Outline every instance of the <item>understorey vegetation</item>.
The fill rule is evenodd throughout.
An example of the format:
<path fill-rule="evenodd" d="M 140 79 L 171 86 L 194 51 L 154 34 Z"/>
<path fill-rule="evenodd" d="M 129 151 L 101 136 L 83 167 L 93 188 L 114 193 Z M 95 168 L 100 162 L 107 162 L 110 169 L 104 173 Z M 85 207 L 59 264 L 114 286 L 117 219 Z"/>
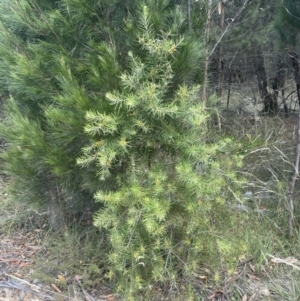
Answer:
<path fill-rule="evenodd" d="M 257 121 L 257 109 L 249 125 L 237 115 L 226 116 L 217 105 L 222 98 L 222 55 L 226 46 L 217 38 L 220 28 L 213 27 L 212 1 L 138 0 L 109 1 L 75 0 L 1 0 L 0 5 L 0 82 L 3 102 L 0 130 L 4 143 L 1 153 L 1 170 L 7 181 L 7 189 L 11 202 L 39 205 L 47 214 L 48 221 L 38 226 L 44 230 L 46 224 L 51 238 L 58 237 L 52 244 L 52 251 L 62 248 L 70 248 L 68 268 L 75 274 L 78 269 L 85 277 L 86 285 L 95 286 L 104 279 L 125 300 L 151 300 L 155 292 L 162 291 L 172 299 L 181 294 L 185 300 L 196 300 L 202 296 L 201 289 L 195 285 L 195 279 L 200 279 L 204 287 L 208 279 L 217 287 L 223 287 L 223 298 L 236 294 L 227 290 L 227 282 L 241 262 L 253 262 L 258 271 L 265 262 L 267 253 L 287 254 L 298 242 L 290 228 L 297 234 L 297 209 L 291 209 L 292 195 L 298 188 L 289 184 L 290 172 L 294 172 L 293 153 L 283 147 L 280 123 L 274 121 L 280 106 L 269 92 L 267 85 L 262 48 L 258 47 L 253 71 L 257 72 L 258 88 L 262 100 L 265 123 Z M 283 22 L 290 24 L 298 35 L 298 28 L 279 7 L 267 7 L 278 15 L 272 24 L 275 33 Z M 243 17 L 248 0 L 239 6 L 235 3 L 230 7 L 237 19 Z M 296 85 L 297 79 L 296 45 L 291 43 Z M 229 74 L 227 104 L 228 108 L 233 74 Z M 220 17 L 224 13 L 223 0 L 216 7 Z M 220 68 L 213 69 L 219 74 L 212 74 L 214 60 Z M 201 274 L 200 269 L 209 270 L 209 276 Z M 295 139 L 289 131 L 285 138 Z M 212 88 L 215 78 L 219 86 Z M 291 233 L 290 241 L 286 239 L 287 232 Z M 251 18 L 257 17 L 251 9 Z M 83 241 L 86 248 L 79 249 Z"/>

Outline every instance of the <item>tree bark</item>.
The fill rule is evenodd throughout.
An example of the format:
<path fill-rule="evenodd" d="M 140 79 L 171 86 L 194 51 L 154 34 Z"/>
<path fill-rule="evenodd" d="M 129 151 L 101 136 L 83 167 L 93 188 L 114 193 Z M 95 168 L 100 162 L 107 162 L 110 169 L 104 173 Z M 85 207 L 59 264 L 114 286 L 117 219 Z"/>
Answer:
<path fill-rule="evenodd" d="M 208 95 L 207 97 L 208 78 L 209 60 L 210 60 L 209 47 L 210 30 L 211 24 L 211 14 L 212 4 L 212 0 L 209 0 L 208 3 L 207 20 L 206 24 L 205 43 L 206 48 L 205 57 L 205 64 L 204 75 L 203 94 L 203 101 L 206 102 Z"/>
<path fill-rule="evenodd" d="M 229 74 L 228 87 L 227 102 L 227 109 L 229 106 L 230 96 L 231 88 L 231 84 L 232 80 L 231 75 L 231 69 L 229 69 Z"/>
<path fill-rule="evenodd" d="M 224 73 L 223 72 L 224 67 L 223 62 L 223 48 L 222 44 L 219 45 L 218 54 L 218 80 L 217 89 L 216 93 L 218 97 L 221 97 L 222 95 L 222 89 Z M 221 16 L 220 23 L 220 27 L 223 32 L 224 29 L 224 23 L 225 19 L 224 10 L 224 5 L 222 0 L 220 0 L 219 5 L 219 15 Z"/>
<path fill-rule="evenodd" d="M 296 83 L 297 94 L 299 106 L 300 109 L 300 74 L 299 59 L 298 54 L 293 50 L 291 51 L 289 51 L 289 57 L 290 57 L 293 69 L 295 83 Z"/>
<path fill-rule="evenodd" d="M 47 207 L 50 226 L 54 231 L 58 231 L 62 229 L 65 225 L 64 216 L 64 208 L 63 201 L 58 185 L 56 185 L 55 181 L 51 180 L 49 180 L 48 185 L 48 190 L 47 194 L 48 198 L 47 197 L 48 201 Z"/>
<path fill-rule="evenodd" d="M 290 211 L 290 215 L 288 223 L 289 229 L 289 237 L 291 238 L 293 235 L 293 228 L 294 212 L 294 208 L 293 195 L 295 184 L 299 174 L 299 170 L 300 150 L 300 113 L 299 111 L 298 119 L 298 138 L 296 150 L 296 158 L 294 168 L 294 174 L 292 178 L 288 195 L 289 207 Z M 295 84 L 296 82 L 297 93 L 299 106 L 299 110 L 300 110 L 300 71 L 298 54 L 294 51 L 289 51 L 289 55 L 292 63 L 294 74 Z"/>
<path fill-rule="evenodd" d="M 266 73 L 264 63 L 264 59 L 263 54 L 260 48 L 258 46 L 256 57 L 254 60 L 254 64 L 260 95 L 264 103 L 264 112 L 267 113 L 275 113 L 277 110 L 277 102 L 274 98 L 271 93 L 268 92 L 268 85 Z"/>
<path fill-rule="evenodd" d="M 294 212 L 294 208 L 293 195 L 296 181 L 299 175 L 299 170 L 300 150 L 300 113 L 299 111 L 298 118 L 298 137 L 296 149 L 296 156 L 294 168 L 294 174 L 291 181 L 289 190 L 288 195 L 288 200 L 290 212 L 289 220 L 288 221 L 289 233 L 289 237 L 292 238 L 293 234 L 293 230 Z"/>
<path fill-rule="evenodd" d="M 288 115 L 288 109 L 286 101 L 284 96 L 285 88 L 286 75 L 286 71 L 282 65 L 278 65 L 274 79 L 272 83 L 272 85 L 276 99 L 277 103 L 278 103 L 279 96 L 279 92 L 281 92 L 282 100 L 284 107 L 285 116 L 287 119 Z"/>

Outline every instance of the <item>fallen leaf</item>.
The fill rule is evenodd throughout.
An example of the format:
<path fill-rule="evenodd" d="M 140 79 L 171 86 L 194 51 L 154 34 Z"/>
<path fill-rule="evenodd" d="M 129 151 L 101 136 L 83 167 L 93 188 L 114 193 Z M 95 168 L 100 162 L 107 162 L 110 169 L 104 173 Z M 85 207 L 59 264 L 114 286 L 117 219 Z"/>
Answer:
<path fill-rule="evenodd" d="M 222 295 L 224 295 L 224 292 L 222 290 L 219 290 L 215 291 L 212 295 L 207 298 L 210 300 L 211 300 L 215 298 L 217 298 Z"/>
<path fill-rule="evenodd" d="M 115 301 L 115 299 L 114 295 L 110 294 L 112 295 L 107 295 L 106 297 L 108 301 Z"/>
<path fill-rule="evenodd" d="M 242 301 L 247 301 L 247 295 L 246 294 L 242 297 Z"/>
<path fill-rule="evenodd" d="M 230 276 L 226 281 L 226 283 L 230 283 L 235 281 L 237 278 L 236 276 Z"/>
<path fill-rule="evenodd" d="M 258 277 L 254 275 L 248 274 L 247 275 L 250 279 L 259 281 L 262 280 Z"/>
<path fill-rule="evenodd" d="M 19 268 L 30 265 L 32 264 L 29 262 L 22 262 L 19 264 Z"/>
<path fill-rule="evenodd" d="M 62 275 L 57 275 L 58 280 L 63 283 L 66 284 L 66 280 L 64 276 Z"/>
<path fill-rule="evenodd" d="M 207 276 L 198 274 L 195 273 L 194 276 L 199 279 L 203 281 L 206 281 L 207 280 Z"/>
<path fill-rule="evenodd" d="M 62 292 L 55 284 L 51 284 L 51 285 L 58 293 L 62 293 Z"/>

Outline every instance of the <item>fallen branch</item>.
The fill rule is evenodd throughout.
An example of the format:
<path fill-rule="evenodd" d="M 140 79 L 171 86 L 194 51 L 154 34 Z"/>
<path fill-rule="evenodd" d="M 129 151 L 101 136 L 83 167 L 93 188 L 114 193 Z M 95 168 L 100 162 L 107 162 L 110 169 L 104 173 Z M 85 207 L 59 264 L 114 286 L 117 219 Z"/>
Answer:
<path fill-rule="evenodd" d="M 4 273 L 4 275 L 8 277 L 16 280 L 21 283 L 23 283 L 27 285 L 33 289 L 29 289 L 21 285 L 18 285 L 17 282 L 6 281 L 0 282 L 0 287 L 2 286 L 8 288 L 12 288 L 21 290 L 32 293 L 39 296 L 53 300 L 55 299 L 48 294 L 44 294 L 40 292 L 42 288 L 25 280 L 10 274 Z M 43 291 L 52 294 L 62 297 L 65 297 L 69 299 L 67 300 L 74 301 L 78 301 L 78 299 L 73 298 L 69 296 L 67 296 L 45 288 L 43 288 Z"/>
<path fill-rule="evenodd" d="M 82 286 L 80 281 L 76 275 L 75 278 L 81 288 L 83 293 L 84 293 L 84 298 L 85 296 L 86 301 L 95 301 L 95 299 L 86 292 Z"/>
<path fill-rule="evenodd" d="M 86 301 L 97 301 L 87 293 L 82 286 L 80 279 L 79 280 L 78 276 L 75 276 L 75 278 L 79 285 L 82 290 L 83 294 L 84 293 Z M 101 300 L 97 299 L 100 301 L 106 301 L 106 300 L 110 301 L 114 301 L 115 300 L 115 296 L 114 294 L 110 294 L 108 295 L 104 295 L 98 296 L 102 299 Z"/>
<path fill-rule="evenodd" d="M 287 261 L 287 260 L 276 257 L 269 254 L 265 254 L 268 256 L 274 259 L 270 261 L 273 261 L 271 262 L 278 263 L 283 263 L 292 267 L 296 269 L 296 270 L 300 270 L 300 267 L 296 265 L 291 262 Z"/>
<path fill-rule="evenodd" d="M 23 282 L 32 286 L 35 286 L 28 282 L 23 280 L 16 277 L 13 277 L 19 280 L 18 281 L 14 281 L 10 279 L 6 281 L 1 281 L 0 283 L 0 287 L 4 288 L 21 290 L 26 292 L 29 293 L 37 295 L 41 297 L 46 298 L 49 300 L 54 300 L 54 298 L 47 294 L 44 294 L 31 289 L 24 286 L 20 283 L 18 282 Z M 40 289 L 42 288 L 38 287 L 39 290 L 42 290 Z M 12 277 L 12 275 L 9 276 Z"/>

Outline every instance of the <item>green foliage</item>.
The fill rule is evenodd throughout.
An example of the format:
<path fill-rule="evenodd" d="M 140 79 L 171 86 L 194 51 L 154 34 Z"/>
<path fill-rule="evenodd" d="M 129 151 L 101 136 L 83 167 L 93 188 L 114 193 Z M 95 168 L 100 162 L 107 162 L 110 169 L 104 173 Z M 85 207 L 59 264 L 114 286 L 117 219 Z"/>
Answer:
<path fill-rule="evenodd" d="M 248 2 L 244 10 L 242 10 L 240 16 L 238 13 L 245 1 L 234 1 L 233 5 L 225 5 L 225 18 L 229 17 L 234 18 L 237 13 L 238 15 L 234 22 L 235 26 L 228 31 L 225 38 L 221 42 L 225 49 L 229 48 L 231 52 L 238 47 L 240 52 L 250 53 L 254 51 L 253 45 L 259 45 L 262 47 L 272 44 L 274 37 L 273 29 L 271 23 L 273 21 L 277 5 L 276 1 L 254 0 Z M 228 41 L 238 37 L 238 46 L 234 43 L 228 43 Z M 265 38 L 268 35 L 269 39 Z"/>
<path fill-rule="evenodd" d="M 282 19 L 285 23 L 287 25 L 298 30 L 300 30 L 300 6 L 299 2 L 290 0 L 283 0 L 281 4 L 281 9 L 280 11 Z"/>
<path fill-rule="evenodd" d="M 281 48 L 291 47 L 295 47 L 297 45 L 298 35 L 300 28 L 300 5 L 297 1 L 285 0 L 277 4 L 277 12 L 276 17 L 273 23 L 274 28 L 279 36 L 279 43 L 281 44 Z"/>
<path fill-rule="evenodd" d="M 49 203 L 54 190 L 59 192 L 58 196 L 63 203 L 71 207 L 76 205 L 85 206 L 92 203 L 92 193 L 99 189 L 93 165 L 88 169 L 80 169 L 75 162 L 83 147 L 90 141 L 84 130 L 86 111 L 91 110 L 105 111 L 108 107 L 104 97 L 106 92 L 118 87 L 120 70 L 117 60 L 117 49 L 113 43 L 107 44 L 109 33 L 103 27 L 103 36 L 99 36 L 98 31 L 102 24 L 98 18 L 87 18 L 87 15 L 103 14 L 110 7 L 108 3 L 99 6 L 91 1 L 83 1 L 79 10 L 77 1 L 62 1 L 54 6 L 53 1 L 1 1 L 0 6 L 0 19 L 1 23 L 0 46 L 1 55 L 0 64 L 0 85 L 7 99 L 5 106 L 5 118 L 1 125 L 1 135 L 7 143 L 2 156 L 4 163 L 2 171 L 13 177 L 12 185 L 16 196 L 20 197 L 19 191 L 23 192 L 21 199 Z"/>
<path fill-rule="evenodd" d="M 129 47 L 133 53 L 139 53 L 142 58 L 145 51 L 136 41 L 136 26 L 141 27 L 146 24 L 136 24 L 138 8 L 143 7 L 146 2 L 149 6 L 148 17 L 153 24 L 151 30 L 159 34 L 165 29 L 169 28 L 181 47 L 176 59 L 171 63 L 176 72 L 171 86 L 165 87 L 165 93 L 172 94 L 176 85 L 180 82 L 192 83 L 199 75 L 199 56 L 198 43 L 180 43 L 180 33 L 184 31 L 184 19 L 179 7 L 166 1 L 111 1 L 96 2 L 87 0 L 83 1 L 65 0 L 55 2 L 51 0 L 29 1 L 6 0 L 0 2 L 0 49 L 1 53 L 0 64 L 0 86 L 6 99 L 5 113 L 7 117 L 1 125 L 1 135 L 7 143 L 2 156 L 5 163 L 2 171 L 13 177 L 14 192 L 23 191 L 22 200 L 26 199 L 49 203 L 54 190 L 59 192 L 59 198 L 65 203 L 68 198 L 68 206 L 77 203 L 84 205 L 92 202 L 92 194 L 99 189 L 99 185 L 110 187 L 116 185 L 112 180 L 99 184 L 96 167 L 93 163 L 80 169 L 75 162 L 83 147 L 89 147 L 89 128 L 84 129 L 86 112 L 97 121 L 91 114 L 111 114 L 112 108 L 105 94 L 110 91 L 122 89 L 120 76 L 123 69 L 129 67 L 123 55 Z M 169 72 L 161 65 L 159 72 Z"/>
<path fill-rule="evenodd" d="M 186 276 L 193 274 L 205 252 L 212 252 L 215 247 L 214 235 L 221 235 L 223 225 L 230 225 L 230 217 L 227 210 L 228 202 L 231 195 L 227 188 L 230 184 L 233 190 L 236 182 L 235 169 L 240 166 L 242 158 L 238 153 L 239 146 L 231 139 L 218 137 L 215 141 L 209 132 L 206 122 L 208 116 L 205 108 L 199 97 L 199 87 L 186 82 L 183 76 L 181 84 L 174 85 L 175 75 L 173 65 L 181 55 L 180 50 L 190 42 L 183 37 L 179 39 L 169 31 L 156 34 L 149 17 L 146 5 L 143 9 L 138 37 L 138 43 L 143 51 L 141 57 L 129 51 L 128 58 L 129 70 L 121 75 L 121 89 L 105 94 L 111 108 L 110 112 L 89 111 L 86 115 L 87 124 L 85 128 L 86 133 L 90 135 L 92 143 L 83 149 L 83 154 L 78 160 L 78 164 L 85 166 L 96 163 L 100 180 L 116 179 L 116 186 L 109 190 L 101 189 L 94 195 L 97 200 L 105 205 L 95 216 L 95 225 L 107 230 L 112 249 L 108 257 L 111 267 L 109 277 L 117 282 L 116 289 L 125 293 L 129 300 L 140 291 L 148 288 L 155 283 L 175 283 L 183 272 Z M 220 243 L 222 254 L 229 259 L 232 247 L 225 237 Z M 216 228 L 212 230 L 212 223 Z"/>

